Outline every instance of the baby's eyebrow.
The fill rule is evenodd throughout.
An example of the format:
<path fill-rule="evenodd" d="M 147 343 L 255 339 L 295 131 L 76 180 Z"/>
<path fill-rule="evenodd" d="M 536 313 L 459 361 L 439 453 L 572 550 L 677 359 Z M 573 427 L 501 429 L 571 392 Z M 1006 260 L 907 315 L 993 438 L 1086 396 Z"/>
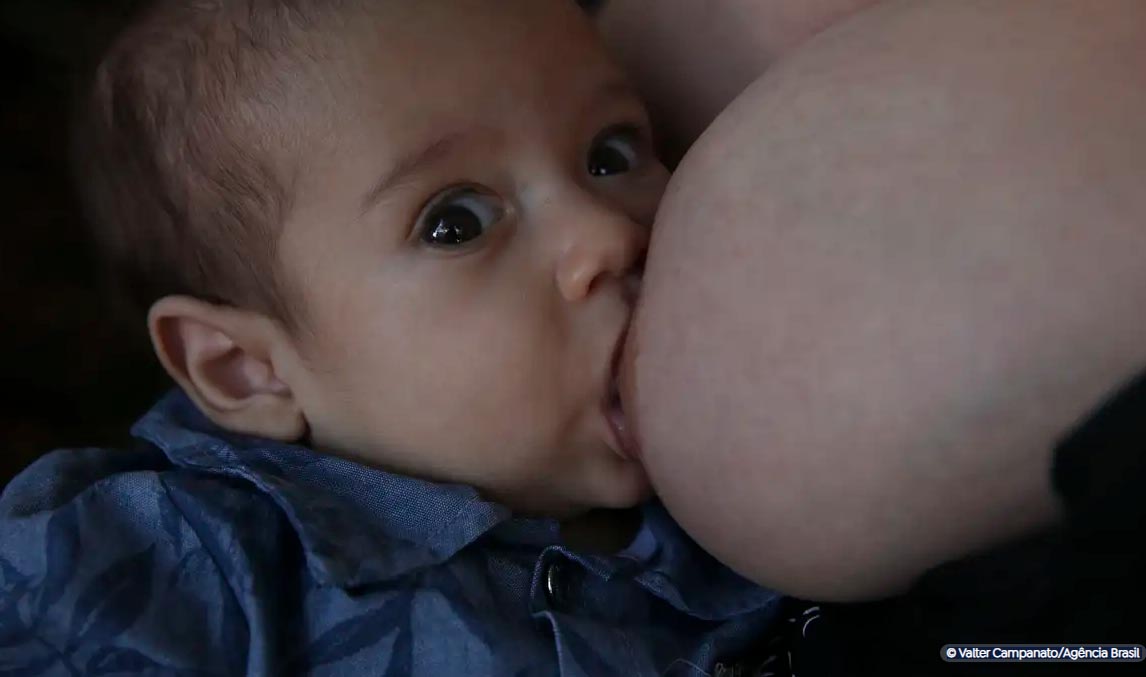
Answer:
<path fill-rule="evenodd" d="M 459 131 L 452 131 L 441 136 L 432 142 L 402 156 L 388 168 L 364 195 L 360 203 L 360 214 L 364 214 L 372 208 L 384 194 L 405 180 L 410 176 L 424 171 L 429 167 L 458 152 L 459 148 L 471 143 L 473 134 Z M 623 79 L 615 79 L 608 81 L 595 92 L 587 109 L 592 110 L 602 102 L 619 98 L 628 98 L 639 102 L 640 98 L 629 82 Z"/>
<path fill-rule="evenodd" d="M 585 109 L 592 111 L 602 104 L 607 102 L 626 99 L 643 105 L 642 100 L 637 91 L 628 80 L 621 78 L 608 80 L 592 94 L 589 100 L 589 104 Z"/>
<path fill-rule="evenodd" d="M 577 0 L 577 4 L 585 10 L 591 15 L 595 14 L 606 4 L 607 0 Z"/>
<path fill-rule="evenodd" d="M 466 134 L 458 132 L 450 132 L 440 137 L 431 143 L 414 150 L 399 158 L 394 164 L 390 166 L 364 195 L 361 202 L 361 213 L 364 214 L 372 208 L 383 195 L 396 185 L 400 184 L 408 177 L 422 171 L 456 152 L 466 141 Z"/>

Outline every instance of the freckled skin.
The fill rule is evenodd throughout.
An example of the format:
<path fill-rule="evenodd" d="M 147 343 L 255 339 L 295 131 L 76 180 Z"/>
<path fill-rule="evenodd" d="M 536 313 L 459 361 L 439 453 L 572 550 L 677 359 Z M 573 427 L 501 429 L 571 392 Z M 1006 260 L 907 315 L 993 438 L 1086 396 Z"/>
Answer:
<path fill-rule="evenodd" d="M 864 599 L 899 590 L 928 567 L 1053 521 L 1058 509 L 1049 482 L 1054 442 L 1146 362 L 1146 128 L 1146 4 L 1134 1 L 1022 0 L 1007 3 L 933 1 L 884 4 L 827 29 L 755 82 L 716 122 L 686 157 L 666 192 L 651 239 L 642 297 L 625 355 L 623 400 L 637 428 L 650 478 L 672 513 L 698 541 L 726 563 L 763 584 L 822 601 Z"/>

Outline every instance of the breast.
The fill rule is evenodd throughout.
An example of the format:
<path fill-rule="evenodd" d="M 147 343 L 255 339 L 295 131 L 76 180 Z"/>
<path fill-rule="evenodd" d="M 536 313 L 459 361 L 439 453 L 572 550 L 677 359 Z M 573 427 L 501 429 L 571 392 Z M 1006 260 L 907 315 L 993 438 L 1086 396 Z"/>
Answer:
<path fill-rule="evenodd" d="M 646 267 L 644 290 L 626 352 L 626 411 L 634 421 L 650 477 L 671 513 L 700 543 L 734 568 L 764 584 L 821 599 L 867 598 L 901 588 L 929 565 L 1049 523 L 1056 511 L 1049 478 L 1051 449 L 1064 431 L 1146 359 L 1146 324 L 1136 319 L 1146 294 L 1146 273 L 1136 261 L 1145 241 L 1146 202 L 1122 188 L 1146 175 L 1146 134 L 1130 112 L 1146 103 L 1129 84 L 1142 78 L 1124 64 L 1141 61 L 1143 42 L 1126 39 L 1127 14 L 1141 15 L 1139 3 L 1113 3 L 1099 24 L 1082 20 L 1087 3 L 1064 1 L 990 7 L 966 3 L 890 3 L 829 29 L 750 86 L 715 122 L 681 163 L 657 216 Z M 1005 36 L 972 51 L 964 46 L 986 32 Z M 1053 70 L 1056 88 L 1040 85 Z"/>

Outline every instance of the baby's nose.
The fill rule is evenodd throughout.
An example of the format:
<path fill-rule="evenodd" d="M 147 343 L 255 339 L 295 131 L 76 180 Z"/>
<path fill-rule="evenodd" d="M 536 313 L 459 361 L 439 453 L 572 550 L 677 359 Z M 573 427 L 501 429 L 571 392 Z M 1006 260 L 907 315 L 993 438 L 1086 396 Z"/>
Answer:
<path fill-rule="evenodd" d="M 557 269 L 558 285 L 566 299 L 573 301 L 585 297 L 602 278 L 614 277 L 621 281 L 625 296 L 634 301 L 638 291 L 648 237 L 647 229 L 634 222 L 622 213 L 600 209 L 592 210 L 573 223 L 569 231 L 573 235 L 564 248 Z"/>

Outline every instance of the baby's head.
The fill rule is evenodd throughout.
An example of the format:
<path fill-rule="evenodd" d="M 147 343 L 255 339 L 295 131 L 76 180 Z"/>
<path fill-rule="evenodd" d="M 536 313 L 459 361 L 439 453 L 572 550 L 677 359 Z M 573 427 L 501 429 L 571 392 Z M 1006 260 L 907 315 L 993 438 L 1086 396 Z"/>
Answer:
<path fill-rule="evenodd" d="M 415 476 L 474 485 L 496 500 L 526 512 L 568 516 L 588 508 L 631 506 L 649 493 L 646 475 L 615 435 L 614 360 L 627 327 L 650 224 L 668 174 L 654 156 L 645 111 L 571 0 L 160 0 L 117 39 L 99 68 L 78 135 L 84 197 L 106 251 L 148 313 L 151 340 L 164 367 L 208 416 L 229 430 L 289 441 L 304 440 L 317 449 Z"/>

